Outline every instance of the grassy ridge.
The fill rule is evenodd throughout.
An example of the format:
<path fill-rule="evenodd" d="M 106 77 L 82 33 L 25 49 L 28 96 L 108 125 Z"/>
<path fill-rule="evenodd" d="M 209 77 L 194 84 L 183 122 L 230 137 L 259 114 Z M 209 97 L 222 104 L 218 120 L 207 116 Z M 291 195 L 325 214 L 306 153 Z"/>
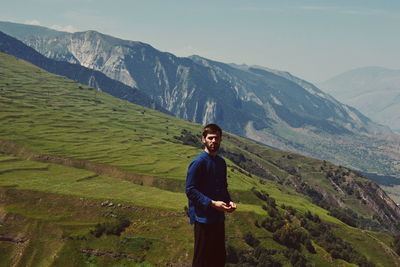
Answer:
<path fill-rule="evenodd" d="M 0 155 L 0 217 L 5 222 L 0 228 L 0 235 L 14 238 L 23 237 L 27 239 L 19 245 L 12 242 L 0 242 L 0 261 L 21 266 L 73 265 L 78 266 L 138 264 L 189 264 L 191 255 L 192 230 L 183 211 L 187 199 L 182 191 L 187 167 L 190 161 L 201 150 L 184 145 L 174 137 L 182 135 L 182 129 L 196 133 L 200 131 L 201 126 L 187 122 L 117 99 L 88 87 L 74 83 L 62 77 L 49 74 L 23 61 L 0 54 L 0 140 L 9 140 L 28 151 L 15 151 L 16 156 Z M 287 160 L 300 167 L 298 171 L 308 183 L 318 183 L 325 186 L 324 173 L 318 170 L 322 162 L 302 157 L 295 157 L 288 160 L 286 153 L 266 149 L 240 138 L 227 135 L 223 143 L 226 150 L 245 154 L 250 159 L 264 162 L 281 183 L 271 182 L 251 174 L 227 158 L 230 189 L 235 199 L 240 200 L 238 212 L 228 215 L 227 234 L 228 244 L 247 253 L 255 249 L 242 239 L 246 232 L 251 232 L 260 241 L 262 246 L 272 249 L 278 254 L 271 256 L 290 267 L 289 259 L 281 253 L 286 247 L 274 240 L 272 233 L 256 226 L 255 223 L 271 216 L 260 206 L 266 203 L 256 197 L 250 189 L 265 191 L 276 201 L 279 214 L 287 213 L 280 205 L 292 206 L 301 215 L 309 211 L 318 216 L 326 223 L 335 226 L 339 235 L 346 239 L 349 232 L 353 235 L 347 239 L 357 245 L 360 240 L 366 240 L 370 246 L 369 250 L 358 249 L 363 255 L 367 254 L 371 261 L 382 266 L 393 266 L 398 264 L 398 256 L 385 252 L 390 250 L 390 236 L 357 231 L 335 218 L 328 215 L 328 211 L 316 205 L 284 183 L 288 179 L 293 179 L 284 168 Z M 177 181 L 170 190 L 152 186 L 143 186 L 117 176 L 103 175 L 101 170 L 72 167 L 53 163 L 52 156 L 84 162 L 92 162 L 116 168 L 122 172 L 156 177 L 163 181 Z M 312 264 L 328 266 L 347 265 L 345 261 L 333 258 L 325 249 L 314 243 L 317 253 L 310 253 L 302 247 L 301 254 Z M 100 223 L 117 224 L 119 218 L 127 218 L 131 223 L 120 235 L 104 234 L 97 238 L 90 232 Z M 41 162 L 24 160 L 35 155 L 41 155 Z M 290 224 L 299 225 L 299 219 L 292 215 Z M 113 202 L 112 206 L 100 205 L 107 200 Z"/>
<path fill-rule="evenodd" d="M 8 187 L 12 186 L 21 189 L 27 189 L 52 193 L 85 197 L 89 197 L 95 199 L 109 199 L 137 206 L 178 211 L 183 211 L 183 208 L 187 201 L 186 197 L 183 193 L 177 193 L 159 189 L 154 187 L 145 186 L 141 186 L 131 182 L 119 179 L 99 176 L 92 172 L 81 169 L 72 168 L 55 164 L 48 164 L 32 161 L 23 161 L 7 156 L 6 159 L 14 159 L 10 161 L 1 160 L 5 156 L 0 156 L 0 185 Z M 266 214 L 260 207 L 261 206 L 241 203 L 241 210 L 245 212 L 250 211 L 261 214 Z"/>

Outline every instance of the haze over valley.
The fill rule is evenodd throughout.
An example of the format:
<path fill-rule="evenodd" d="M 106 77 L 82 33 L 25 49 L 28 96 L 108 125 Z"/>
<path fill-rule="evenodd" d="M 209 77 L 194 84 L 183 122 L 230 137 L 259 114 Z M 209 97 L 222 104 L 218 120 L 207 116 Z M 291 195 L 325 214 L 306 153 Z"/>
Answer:
<path fill-rule="evenodd" d="M 20 0 L 5 0 L 0 11 L 0 266 L 190 266 L 193 253 L 193 228 L 189 225 L 187 199 L 184 191 L 187 167 L 202 150 L 201 129 L 206 123 L 218 123 L 224 132 L 219 155 L 226 160 L 229 192 L 238 206 L 236 212 L 227 214 L 226 225 L 227 266 L 400 266 L 400 118 L 398 114 L 400 95 L 399 36 L 393 34 L 400 22 L 400 6 L 396 3 L 365 1 L 362 6 L 356 1 L 235 2 L 224 0 L 215 2 L 139 1 L 121 1 L 117 5 L 102 1 L 24 2 L 24 9 L 18 8 Z"/>

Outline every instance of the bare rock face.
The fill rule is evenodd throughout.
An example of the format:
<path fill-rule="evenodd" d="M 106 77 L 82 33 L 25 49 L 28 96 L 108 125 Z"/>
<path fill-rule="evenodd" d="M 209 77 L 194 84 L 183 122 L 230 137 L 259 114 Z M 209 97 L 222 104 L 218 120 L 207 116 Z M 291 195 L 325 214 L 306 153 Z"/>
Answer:
<path fill-rule="evenodd" d="M 353 182 L 352 185 L 354 188 L 360 192 L 361 196 L 368 208 L 374 211 L 378 218 L 378 220 L 386 225 L 390 225 L 390 229 L 394 232 L 397 230 L 400 217 L 400 209 L 392 199 L 381 189 L 377 183 L 370 181 L 372 182 L 365 183 Z"/>
<path fill-rule="evenodd" d="M 132 78 L 125 64 L 125 54 L 129 54 L 129 49 L 123 47 L 118 45 L 116 46 L 107 48 L 100 38 L 96 38 L 96 32 L 88 31 L 78 38 L 71 38 L 69 43 L 66 43 L 67 49 L 74 57 L 80 65 L 103 72 L 105 74 L 109 77 L 124 83 L 125 84 L 132 87 L 137 87 L 136 83 Z"/>
<path fill-rule="evenodd" d="M 356 131 L 368 131 L 370 120 L 355 110 L 343 105 L 311 84 L 284 72 L 273 71 L 259 67 L 229 65 L 196 56 L 189 58 L 178 58 L 171 54 L 161 52 L 144 43 L 122 40 L 93 31 L 61 35 L 54 38 L 44 39 L 28 37 L 24 42 L 46 56 L 59 60 L 65 60 L 102 72 L 111 78 L 140 89 L 160 101 L 162 106 L 179 117 L 202 123 L 206 123 L 217 120 L 230 129 L 237 131 L 244 128 L 250 120 L 259 124 L 258 128 L 266 128 L 271 121 L 287 123 L 291 127 L 304 127 L 315 128 L 334 133 L 348 133 Z M 292 117 L 297 114 L 297 122 L 292 121 L 287 117 Z M 230 118 L 225 117 L 229 112 L 235 115 Z M 319 120 L 325 120 L 325 125 Z M 237 122 L 233 123 L 234 118 Z"/>

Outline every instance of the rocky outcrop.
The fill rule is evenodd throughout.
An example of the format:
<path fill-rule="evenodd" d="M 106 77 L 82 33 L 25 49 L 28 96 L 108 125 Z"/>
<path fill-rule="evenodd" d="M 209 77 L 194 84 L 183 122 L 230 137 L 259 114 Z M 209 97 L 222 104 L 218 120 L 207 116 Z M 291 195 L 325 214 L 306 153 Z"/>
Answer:
<path fill-rule="evenodd" d="M 399 231 L 400 207 L 381 189 L 377 183 L 371 181 L 369 182 L 358 182 L 350 179 L 349 184 L 354 190 L 359 192 L 362 199 L 369 209 L 373 210 L 374 213 L 377 220 L 385 224 L 390 226 L 390 230 L 394 232 Z"/>

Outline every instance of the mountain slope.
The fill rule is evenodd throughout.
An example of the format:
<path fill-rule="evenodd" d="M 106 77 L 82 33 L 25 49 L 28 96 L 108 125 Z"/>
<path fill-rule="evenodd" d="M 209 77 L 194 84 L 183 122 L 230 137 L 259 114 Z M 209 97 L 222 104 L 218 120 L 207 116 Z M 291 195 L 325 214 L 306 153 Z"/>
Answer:
<path fill-rule="evenodd" d="M 91 86 L 108 93 L 116 97 L 138 104 L 156 109 L 163 112 L 168 112 L 158 104 L 154 102 L 151 98 L 142 92 L 135 88 L 130 87 L 118 81 L 110 79 L 101 72 L 86 68 L 78 64 L 74 64 L 48 59 L 33 49 L 27 46 L 20 41 L 0 32 L 0 51 L 20 58 L 28 61 L 52 73 L 64 76 L 81 83 Z"/>
<path fill-rule="evenodd" d="M 356 110 L 340 103 L 314 86 L 289 74 L 277 71 L 269 71 L 264 68 L 243 66 L 239 67 L 209 60 L 200 57 L 180 58 L 168 53 L 161 52 L 144 43 L 123 40 L 92 31 L 60 35 L 53 38 L 42 36 L 26 36 L 20 39 L 47 57 L 79 64 L 101 71 L 112 78 L 136 87 L 150 96 L 158 103 L 177 117 L 200 123 L 217 122 L 226 130 L 277 148 L 331 161 L 358 170 L 399 177 L 400 163 L 400 153 L 397 148 L 400 142 L 399 136 L 391 135 L 390 129 L 371 121 Z"/>
<path fill-rule="evenodd" d="M 343 102 L 355 107 L 372 119 L 378 122 L 389 126 L 395 131 L 400 133 L 400 116 L 397 111 L 400 110 L 400 70 L 392 70 L 379 67 L 365 67 L 346 72 L 332 78 L 320 84 L 321 88 L 325 89 L 329 93 Z"/>
<path fill-rule="evenodd" d="M 23 24 L 10 22 L 0 21 L 0 31 L 8 31 L 12 32 L 16 39 L 17 38 L 25 38 L 28 36 L 41 36 L 45 38 L 50 37 L 56 37 L 56 36 L 65 34 L 66 32 L 59 31 L 51 29 L 42 26 Z"/>
<path fill-rule="evenodd" d="M 101 92 L 94 96 L 94 89 L 48 73 L 22 60 L 0 53 L 0 152 L 0 216 L 2 223 L 0 234 L 1 261 L 6 263 L 33 266 L 42 264 L 69 265 L 157 264 L 162 265 L 172 264 L 185 266 L 190 263 L 192 232 L 183 210 L 186 200 L 183 191 L 186 168 L 190 161 L 200 150 L 197 142 L 201 126 L 114 98 Z M 399 264 L 399 258 L 393 250 L 393 238 L 386 234 L 361 229 L 370 229 L 398 232 L 397 223 L 400 218 L 400 209 L 376 184 L 360 177 L 352 171 L 332 164 L 290 153 L 272 150 L 236 136 L 225 133 L 222 152 L 228 163 L 228 178 L 232 195 L 239 203 L 238 211 L 227 217 L 229 263 L 235 264 L 264 264 L 268 261 L 284 265 L 309 264 L 328 266 L 349 263 L 368 265 L 394 266 Z"/>

